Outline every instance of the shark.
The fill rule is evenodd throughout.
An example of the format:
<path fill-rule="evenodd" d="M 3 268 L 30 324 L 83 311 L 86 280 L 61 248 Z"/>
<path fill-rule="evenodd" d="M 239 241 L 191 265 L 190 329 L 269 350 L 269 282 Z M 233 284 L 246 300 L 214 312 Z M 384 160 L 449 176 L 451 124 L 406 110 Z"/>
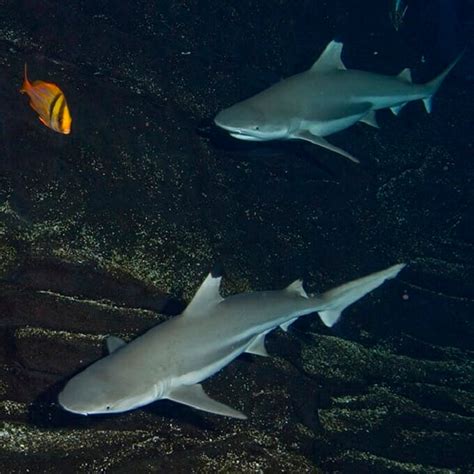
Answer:
<path fill-rule="evenodd" d="M 327 141 L 324 137 L 343 130 L 358 122 L 363 122 L 379 129 L 375 111 L 389 107 L 396 116 L 407 103 L 422 99 L 428 114 L 432 108 L 432 98 L 446 77 L 460 58 L 462 53 L 439 75 L 425 84 L 413 84 L 410 68 L 404 69 L 399 75 L 391 76 L 346 68 L 341 58 L 343 43 L 332 40 L 309 70 L 292 76 L 279 82 L 258 94 L 219 112 L 214 119 L 215 124 L 237 139 L 251 141 L 260 141 L 298 139 L 323 147 L 339 154 L 355 162 L 360 162 L 353 155 Z"/>
<path fill-rule="evenodd" d="M 241 419 L 247 418 L 243 413 L 208 396 L 203 389 L 201 382 L 213 375 L 243 353 L 268 356 L 264 341 L 269 332 L 279 327 L 287 332 L 289 326 L 301 316 L 317 312 L 325 325 L 331 327 L 338 321 L 345 308 L 399 273 L 405 265 L 397 264 L 386 269 L 355 280 L 318 295 L 308 295 L 304 290 L 302 280 L 296 280 L 283 290 L 240 293 L 224 298 L 220 295 L 221 272 L 213 271 L 208 275 L 183 313 L 157 325 L 129 343 L 111 335 L 106 340 L 109 354 L 90 365 L 67 382 L 58 397 L 59 404 L 67 411 L 82 415 L 117 413 L 129 411 L 162 399 L 167 399 L 210 413 Z"/>

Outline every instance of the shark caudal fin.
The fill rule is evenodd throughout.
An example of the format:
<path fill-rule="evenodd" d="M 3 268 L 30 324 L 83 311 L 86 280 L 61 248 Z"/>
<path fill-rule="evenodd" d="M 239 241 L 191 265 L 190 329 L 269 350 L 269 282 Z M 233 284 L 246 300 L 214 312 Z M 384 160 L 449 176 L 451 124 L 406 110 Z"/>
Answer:
<path fill-rule="evenodd" d="M 383 270 L 342 285 L 318 296 L 318 299 L 327 304 L 327 309 L 317 312 L 325 325 L 330 327 L 334 325 L 339 319 L 343 310 L 351 304 L 364 296 L 368 293 L 382 284 L 386 280 L 394 278 L 405 266 L 405 264 L 398 264 Z"/>
<path fill-rule="evenodd" d="M 459 61 L 462 57 L 464 53 L 464 49 L 449 66 L 441 73 L 436 77 L 430 81 L 425 84 L 427 91 L 427 97 L 423 99 L 424 106 L 427 112 L 430 113 L 432 109 L 432 100 L 434 95 L 437 91 L 446 77 Z"/>

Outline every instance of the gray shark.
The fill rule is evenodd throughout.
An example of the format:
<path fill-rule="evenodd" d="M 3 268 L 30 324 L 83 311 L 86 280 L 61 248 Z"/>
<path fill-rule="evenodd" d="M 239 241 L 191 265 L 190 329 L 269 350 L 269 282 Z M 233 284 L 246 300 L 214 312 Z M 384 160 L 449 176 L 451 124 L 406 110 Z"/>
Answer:
<path fill-rule="evenodd" d="M 308 296 L 303 288 L 301 279 L 296 281 L 283 290 L 244 293 L 222 298 L 219 292 L 221 275 L 210 272 L 190 303 L 182 314 L 156 326 L 128 344 L 114 336 L 107 339 L 109 354 L 70 379 L 57 399 L 62 407 L 71 412 L 84 415 L 125 412 L 161 399 L 167 399 L 208 412 L 241 419 L 246 418 L 244 414 L 222 403 L 212 399 L 205 393 L 200 383 L 224 367 L 241 354 L 245 352 L 262 356 L 268 356 L 264 343 L 266 334 L 279 326 L 285 331 L 300 316 L 316 312 L 327 326 L 334 325 L 346 307 L 400 272 L 405 264 L 398 264 L 387 269 L 350 282 L 317 296 Z"/>
<path fill-rule="evenodd" d="M 378 128 L 375 111 L 384 108 L 389 108 L 396 114 L 410 101 L 422 99 L 428 112 L 431 112 L 431 100 L 444 79 L 457 62 L 460 56 L 441 74 L 425 84 L 412 84 L 410 69 L 405 69 L 397 76 L 389 76 L 363 71 L 346 69 L 341 58 L 343 43 L 332 41 L 309 70 L 285 79 L 260 93 L 219 112 L 215 118 L 215 124 L 229 132 L 234 138 L 252 141 L 263 141 L 283 139 L 301 139 L 334 151 L 353 161 L 358 162 L 351 154 L 329 143 L 324 137 L 345 129 L 359 121 Z"/>

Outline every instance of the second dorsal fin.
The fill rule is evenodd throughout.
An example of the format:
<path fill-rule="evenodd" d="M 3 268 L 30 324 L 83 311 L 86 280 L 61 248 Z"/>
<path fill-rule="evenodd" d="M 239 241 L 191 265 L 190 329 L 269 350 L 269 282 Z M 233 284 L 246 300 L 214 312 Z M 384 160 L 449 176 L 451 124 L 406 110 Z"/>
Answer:
<path fill-rule="evenodd" d="M 306 292 L 303 287 L 303 280 L 301 279 L 297 279 L 299 280 L 296 280 L 285 288 L 285 291 L 295 294 L 296 294 L 305 298 L 309 298 Z"/>
<path fill-rule="evenodd" d="M 411 71 L 409 68 L 405 68 L 399 73 L 397 77 L 407 82 L 412 83 L 412 76 Z"/>

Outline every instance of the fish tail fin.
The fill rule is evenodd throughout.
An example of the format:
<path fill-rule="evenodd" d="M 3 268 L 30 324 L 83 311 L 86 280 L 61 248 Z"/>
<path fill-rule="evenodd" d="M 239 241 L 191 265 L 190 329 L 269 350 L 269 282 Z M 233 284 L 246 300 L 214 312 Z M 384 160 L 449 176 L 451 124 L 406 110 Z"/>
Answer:
<path fill-rule="evenodd" d="M 430 113 L 432 109 L 432 99 L 443 82 L 446 77 L 456 65 L 462 57 L 464 53 L 464 49 L 447 68 L 436 77 L 430 81 L 425 84 L 427 92 L 427 96 L 423 100 L 424 105 L 427 112 Z"/>
<path fill-rule="evenodd" d="M 381 285 L 384 281 L 394 278 L 405 266 L 405 264 L 398 264 L 384 270 L 377 272 L 347 283 L 326 292 L 317 297 L 323 304 L 326 303 L 326 309 L 317 312 L 325 325 L 330 327 L 334 325 L 339 319 L 343 310 L 350 305 L 361 298 L 374 289 Z"/>

